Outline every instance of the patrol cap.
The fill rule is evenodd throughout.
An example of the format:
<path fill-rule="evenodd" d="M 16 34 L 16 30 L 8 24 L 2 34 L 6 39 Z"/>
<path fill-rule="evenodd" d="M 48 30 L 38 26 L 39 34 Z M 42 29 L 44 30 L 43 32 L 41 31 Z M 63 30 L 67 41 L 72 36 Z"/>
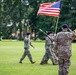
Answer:
<path fill-rule="evenodd" d="M 28 32 L 27 31 L 27 35 L 30 35 L 32 33 Z"/>
<path fill-rule="evenodd" d="M 62 28 L 66 29 L 64 28 L 68 28 L 68 25 L 67 24 L 63 24 L 62 27 Z"/>
<path fill-rule="evenodd" d="M 48 35 L 54 32 L 48 31 L 47 30 L 47 35 Z"/>

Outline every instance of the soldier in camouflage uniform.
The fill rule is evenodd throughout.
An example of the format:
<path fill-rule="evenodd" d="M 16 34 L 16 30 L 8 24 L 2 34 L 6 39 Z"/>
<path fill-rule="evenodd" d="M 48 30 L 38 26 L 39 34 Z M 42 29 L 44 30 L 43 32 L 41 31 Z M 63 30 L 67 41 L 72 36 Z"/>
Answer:
<path fill-rule="evenodd" d="M 32 60 L 32 57 L 29 50 L 30 44 L 33 48 L 35 47 L 31 44 L 30 39 L 30 33 L 27 33 L 27 35 L 24 40 L 24 49 L 25 49 L 23 54 L 19 62 L 20 63 L 22 63 L 22 61 L 27 55 L 29 59 L 32 64 L 36 63 Z"/>
<path fill-rule="evenodd" d="M 53 65 L 57 65 L 57 61 L 56 56 L 54 52 L 52 46 L 53 48 L 53 44 L 52 43 L 54 39 L 52 36 L 53 36 L 53 33 L 52 32 L 48 32 L 47 35 L 49 36 L 46 37 L 45 46 L 46 51 L 44 55 L 40 64 L 43 65 L 43 64 L 47 64 L 47 62 L 50 58 L 51 60 L 53 64 Z"/>
<path fill-rule="evenodd" d="M 54 49 L 56 54 L 58 57 L 59 71 L 58 70 L 59 75 L 68 75 L 69 69 L 69 67 L 71 63 L 70 64 L 70 59 L 72 54 L 71 53 L 71 45 L 73 38 L 76 38 L 76 34 L 74 34 L 73 30 L 72 32 L 70 28 L 69 31 L 71 32 L 66 31 L 68 30 L 68 26 L 65 24 L 63 25 L 62 26 L 62 31 L 58 33 L 57 32 L 56 41 L 55 49 Z"/>

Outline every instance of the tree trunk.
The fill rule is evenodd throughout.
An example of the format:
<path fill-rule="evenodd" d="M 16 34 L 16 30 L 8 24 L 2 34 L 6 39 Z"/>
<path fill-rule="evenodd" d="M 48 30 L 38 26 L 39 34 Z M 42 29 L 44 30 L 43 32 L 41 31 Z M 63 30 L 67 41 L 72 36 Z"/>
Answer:
<path fill-rule="evenodd" d="M 36 30 L 35 28 L 34 35 L 34 41 L 36 41 L 36 37 L 37 33 L 36 35 Z"/>
<path fill-rule="evenodd" d="M 22 29 L 21 18 L 22 15 L 21 10 L 22 12 L 21 5 L 21 0 L 20 0 L 19 11 L 20 16 L 19 21 L 19 25 L 20 33 L 19 40 L 22 40 Z"/>

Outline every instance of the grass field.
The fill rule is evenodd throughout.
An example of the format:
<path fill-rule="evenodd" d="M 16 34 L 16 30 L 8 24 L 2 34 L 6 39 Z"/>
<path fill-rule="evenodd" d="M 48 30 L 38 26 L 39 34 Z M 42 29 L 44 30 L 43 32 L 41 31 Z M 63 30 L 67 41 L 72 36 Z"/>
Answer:
<path fill-rule="evenodd" d="M 23 47 L 23 41 L 17 41 L 7 40 L 3 40 L 5 41 L 0 41 L 0 75 L 58 75 L 58 66 L 53 66 L 51 61 L 49 60 L 48 64 L 46 65 L 40 65 L 40 62 L 43 56 L 45 51 L 44 46 L 44 41 L 35 41 L 37 42 L 32 41 L 32 43 L 35 47 L 35 48 L 34 50 L 31 46 L 30 48 L 30 51 L 32 55 L 34 61 L 35 59 L 36 63 L 35 64 L 31 64 L 28 58 L 27 57 L 23 60 L 23 64 L 21 64 L 19 63 L 19 59 L 20 59 L 22 55 L 24 50 Z M 72 55 L 71 62 L 70 71 L 69 75 L 76 75 L 76 43 L 73 43 L 72 46 Z"/>

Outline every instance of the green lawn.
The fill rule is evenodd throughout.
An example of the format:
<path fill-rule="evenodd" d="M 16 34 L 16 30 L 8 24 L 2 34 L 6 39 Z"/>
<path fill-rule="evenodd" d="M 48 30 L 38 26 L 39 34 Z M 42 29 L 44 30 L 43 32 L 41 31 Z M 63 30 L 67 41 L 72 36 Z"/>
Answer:
<path fill-rule="evenodd" d="M 22 55 L 24 50 L 23 47 L 24 43 L 23 45 L 23 41 L 14 41 L 8 40 L 10 41 L 6 40 L 3 40 L 5 41 L 0 41 L 0 75 L 58 75 L 58 66 L 53 66 L 51 61 L 49 60 L 48 64 L 46 65 L 40 65 L 40 62 L 43 56 L 45 51 L 44 46 L 44 41 L 35 41 L 37 42 L 32 41 L 32 43 L 35 47 L 34 50 L 31 46 L 30 49 L 30 51 L 32 55 L 34 61 L 35 59 L 36 63 L 35 64 L 31 64 L 28 58 L 27 57 L 23 60 L 23 64 L 21 64 L 20 65 L 19 60 Z M 74 42 L 72 45 L 73 50 L 72 48 L 72 55 L 73 53 L 71 60 L 70 72 L 69 75 L 76 75 L 76 49 L 75 51 L 76 47 L 76 45 Z"/>

